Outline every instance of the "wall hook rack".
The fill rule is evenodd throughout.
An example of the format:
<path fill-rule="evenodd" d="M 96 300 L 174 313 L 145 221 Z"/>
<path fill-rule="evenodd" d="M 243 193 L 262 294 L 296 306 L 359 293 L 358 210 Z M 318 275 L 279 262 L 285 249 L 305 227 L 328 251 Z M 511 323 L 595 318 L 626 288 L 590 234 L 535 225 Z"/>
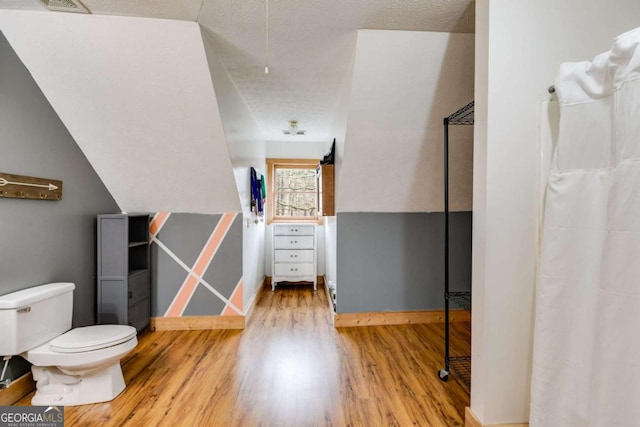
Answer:
<path fill-rule="evenodd" d="M 62 199 L 63 195 L 63 186 L 62 181 L 58 180 L 18 175 L 4 173 L 0 173 L 0 197 L 7 198 L 16 198 L 42 200 L 50 200 L 57 201 Z"/>

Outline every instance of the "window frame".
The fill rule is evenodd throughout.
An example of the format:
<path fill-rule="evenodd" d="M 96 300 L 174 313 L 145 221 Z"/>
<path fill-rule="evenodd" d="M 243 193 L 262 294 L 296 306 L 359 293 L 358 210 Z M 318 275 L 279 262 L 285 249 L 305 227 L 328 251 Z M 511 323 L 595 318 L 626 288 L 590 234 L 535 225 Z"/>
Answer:
<path fill-rule="evenodd" d="M 317 174 L 316 175 L 316 217 L 303 218 L 291 217 L 275 217 L 275 196 L 274 192 L 275 184 L 275 171 L 278 167 L 291 169 L 295 168 L 302 169 L 311 169 L 315 171 L 319 163 L 320 159 L 294 159 L 272 158 L 266 158 L 267 174 L 267 202 L 266 206 L 267 216 L 267 224 L 278 223 L 313 223 L 321 225 L 324 223 L 323 217 L 319 214 L 319 208 Z"/>

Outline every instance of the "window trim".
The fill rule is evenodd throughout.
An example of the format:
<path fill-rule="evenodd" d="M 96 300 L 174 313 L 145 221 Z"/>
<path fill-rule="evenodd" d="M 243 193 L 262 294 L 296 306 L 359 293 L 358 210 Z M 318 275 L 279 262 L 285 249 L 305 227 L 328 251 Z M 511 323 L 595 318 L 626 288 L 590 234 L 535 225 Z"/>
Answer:
<path fill-rule="evenodd" d="M 266 206 L 267 216 L 267 224 L 278 223 L 313 223 L 321 225 L 324 223 L 323 217 L 318 215 L 316 218 L 307 218 L 303 219 L 297 218 L 274 218 L 275 204 L 274 190 L 275 170 L 278 167 L 309 169 L 316 169 L 319 163 L 320 159 L 296 159 L 274 158 L 266 158 L 267 176 L 267 202 Z M 317 189 L 316 190 L 316 204 L 318 204 Z M 317 206 L 316 213 L 319 209 L 319 206 Z"/>

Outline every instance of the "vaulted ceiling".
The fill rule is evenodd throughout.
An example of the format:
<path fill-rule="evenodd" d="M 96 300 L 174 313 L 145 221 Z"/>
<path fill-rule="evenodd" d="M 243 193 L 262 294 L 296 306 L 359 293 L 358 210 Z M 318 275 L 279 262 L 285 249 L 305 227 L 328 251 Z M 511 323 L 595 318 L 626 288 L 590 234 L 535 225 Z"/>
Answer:
<path fill-rule="evenodd" d="M 236 88 L 252 113 L 266 140 L 329 141 L 332 137 L 329 132 L 339 94 L 352 58 L 358 29 L 410 30 L 473 33 L 475 0 L 208 0 L 82 0 L 83 4 L 94 14 L 120 15 L 195 21 L 201 25 L 203 33 L 215 46 L 215 50 Z M 0 8 L 47 10 L 46 3 L 41 0 L 0 0 Z M 300 129 L 308 131 L 302 136 L 287 136 L 282 133 L 290 120 L 298 120 Z M 266 1 L 268 1 L 269 26 L 268 60 L 266 38 Z M 269 75 L 264 74 L 265 64 L 269 67 Z"/>

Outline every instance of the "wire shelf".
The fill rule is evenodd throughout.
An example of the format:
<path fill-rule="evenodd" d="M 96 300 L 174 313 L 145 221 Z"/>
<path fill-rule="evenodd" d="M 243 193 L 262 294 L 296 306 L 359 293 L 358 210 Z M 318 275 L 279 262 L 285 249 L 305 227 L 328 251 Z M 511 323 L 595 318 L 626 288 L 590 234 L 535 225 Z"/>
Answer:
<path fill-rule="evenodd" d="M 439 378 L 443 381 L 447 381 L 450 372 L 455 373 L 463 382 L 466 386 L 470 388 L 471 382 L 471 356 L 463 356 L 449 357 L 450 335 L 449 326 L 449 302 L 465 310 L 471 312 L 472 304 L 471 291 L 449 291 L 449 125 L 474 125 L 474 100 L 443 120 L 444 130 L 444 211 L 445 215 L 444 234 L 444 284 L 445 310 L 446 314 L 445 319 L 445 369 L 441 369 L 438 373 Z"/>
<path fill-rule="evenodd" d="M 463 107 L 446 118 L 445 117 L 445 121 L 450 125 L 474 125 L 474 101 L 473 101 Z"/>
<path fill-rule="evenodd" d="M 449 357 L 449 365 L 451 369 L 464 383 L 469 388 L 471 384 L 471 356 L 457 356 L 455 357 Z"/>
<path fill-rule="evenodd" d="M 457 292 L 449 292 L 445 294 L 445 298 L 452 302 L 461 308 L 470 312 L 471 311 L 472 303 L 471 291 L 461 291 Z"/>

